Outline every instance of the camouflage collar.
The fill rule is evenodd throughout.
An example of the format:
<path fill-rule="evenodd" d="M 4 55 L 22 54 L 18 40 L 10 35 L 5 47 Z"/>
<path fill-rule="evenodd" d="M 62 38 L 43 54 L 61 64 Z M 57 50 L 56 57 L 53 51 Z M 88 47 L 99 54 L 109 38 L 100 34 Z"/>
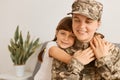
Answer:
<path fill-rule="evenodd" d="M 76 38 L 75 44 L 73 46 L 74 49 L 77 50 L 82 50 L 86 49 L 90 46 L 90 42 L 81 42 L 77 39 Z M 99 35 L 103 40 L 104 36 L 104 35 L 100 33 L 95 33 L 94 36 Z"/>
<path fill-rule="evenodd" d="M 84 43 L 86 42 L 81 42 L 78 40 L 76 40 L 75 45 L 72 47 L 76 50 L 82 49 L 81 50 L 87 49 L 90 45 L 90 43 L 88 42 Z"/>

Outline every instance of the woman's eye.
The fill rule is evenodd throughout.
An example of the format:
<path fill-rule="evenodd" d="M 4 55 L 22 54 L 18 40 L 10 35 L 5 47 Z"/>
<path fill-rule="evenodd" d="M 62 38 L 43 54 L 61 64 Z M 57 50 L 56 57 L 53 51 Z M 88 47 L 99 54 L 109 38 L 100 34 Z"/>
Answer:
<path fill-rule="evenodd" d="M 93 21 L 89 20 L 85 22 L 88 24 L 93 23 L 91 22 Z"/>
<path fill-rule="evenodd" d="M 73 20 L 76 22 L 80 22 L 80 20 L 75 20 L 77 19 Z"/>

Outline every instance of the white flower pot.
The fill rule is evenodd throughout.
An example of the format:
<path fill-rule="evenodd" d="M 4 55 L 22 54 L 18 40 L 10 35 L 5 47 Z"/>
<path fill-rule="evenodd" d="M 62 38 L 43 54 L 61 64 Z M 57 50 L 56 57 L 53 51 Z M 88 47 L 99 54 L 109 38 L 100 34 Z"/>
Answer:
<path fill-rule="evenodd" d="M 20 77 L 24 76 L 25 70 L 25 65 L 15 65 L 15 68 L 16 76 Z"/>

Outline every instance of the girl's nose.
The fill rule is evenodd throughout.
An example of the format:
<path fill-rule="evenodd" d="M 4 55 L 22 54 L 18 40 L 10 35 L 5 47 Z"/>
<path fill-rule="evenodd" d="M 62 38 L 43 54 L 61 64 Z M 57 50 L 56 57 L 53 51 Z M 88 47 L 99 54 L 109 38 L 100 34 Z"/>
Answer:
<path fill-rule="evenodd" d="M 64 40 L 68 40 L 69 36 L 67 34 L 64 38 Z"/>
<path fill-rule="evenodd" d="M 68 37 L 66 35 L 65 40 L 68 40 Z"/>

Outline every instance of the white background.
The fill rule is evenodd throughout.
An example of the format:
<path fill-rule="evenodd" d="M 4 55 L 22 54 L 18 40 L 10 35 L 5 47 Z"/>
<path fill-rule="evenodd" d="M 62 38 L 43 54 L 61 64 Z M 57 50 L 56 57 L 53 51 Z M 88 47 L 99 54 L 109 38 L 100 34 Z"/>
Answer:
<path fill-rule="evenodd" d="M 26 36 L 27 31 L 30 31 L 31 37 L 33 39 L 39 37 L 41 41 L 42 42 L 46 41 L 51 40 L 54 38 L 55 29 L 60 19 L 67 15 L 67 13 L 71 11 L 71 5 L 74 0 L 0 0 L 0 73 L 6 73 L 9 71 L 13 70 L 13 64 L 10 58 L 10 53 L 8 50 L 8 44 L 10 43 L 10 39 L 13 38 L 14 32 L 16 28 L 17 25 L 19 25 L 24 37 Z M 119 29 L 120 25 L 120 11 L 119 6 L 120 8 L 120 0 L 98 0 L 103 3 L 104 7 L 103 15 L 102 18 L 102 22 L 99 32 L 103 33 L 108 41 L 116 43 L 120 43 L 120 33 Z M 32 70 L 34 65 L 33 61 L 36 59 L 35 54 L 28 60 L 27 64 L 27 68 L 28 70 Z"/>

